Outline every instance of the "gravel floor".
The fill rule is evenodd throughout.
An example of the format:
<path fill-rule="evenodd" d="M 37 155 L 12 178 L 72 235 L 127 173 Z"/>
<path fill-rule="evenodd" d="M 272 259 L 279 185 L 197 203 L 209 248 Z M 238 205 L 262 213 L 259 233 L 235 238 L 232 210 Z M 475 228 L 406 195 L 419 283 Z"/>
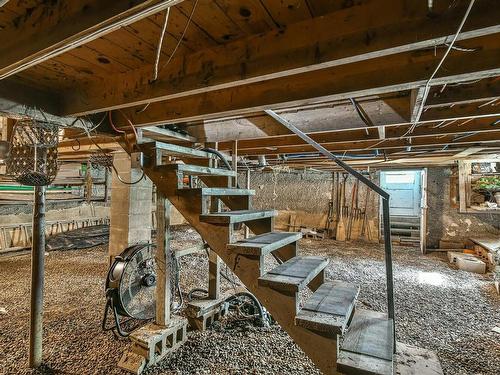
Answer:
<path fill-rule="evenodd" d="M 435 350 L 441 360 L 445 374 L 500 374 L 500 335 L 490 330 L 495 326 L 500 326 L 500 298 L 495 294 L 489 275 L 483 276 L 455 270 L 449 267 L 442 254 L 422 256 L 414 249 L 397 247 L 395 251 L 395 289 L 398 341 Z M 100 327 L 104 303 L 103 286 L 107 269 L 105 247 L 97 247 L 87 250 L 52 252 L 46 258 L 46 288 L 44 332 L 44 355 L 46 367 L 33 373 L 48 374 L 123 374 L 115 365 L 127 346 L 126 341 L 117 340 L 109 333 L 102 333 Z M 227 318 L 205 333 L 191 332 L 189 342 L 159 365 L 149 370 L 147 374 L 318 374 L 313 365 L 303 353 L 279 327 L 257 328 Z M 0 352 L 0 374 L 32 374 L 26 367 L 29 314 L 29 274 L 30 260 L 27 255 L 9 258 L 0 258 L 0 339 L 2 344 Z M 360 243 L 345 244 L 329 240 L 303 240 L 300 247 L 303 254 L 328 255 L 332 260 L 327 270 L 328 278 L 337 278 L 362 285 L 358 306 L 383 311 L 385 307 L 383 249 Z M 204 255 L 190 255 L 181 260 L 181 283 L 184 290 L 205 286 L 207 261 Z M 197 233 L 184 227 L 174 231 L 173 247 L 179 247 L 188 242 L 189 246 L 198 240 Z M 223 289 L 231 289 L 231 284 L 223 279 Z"/>

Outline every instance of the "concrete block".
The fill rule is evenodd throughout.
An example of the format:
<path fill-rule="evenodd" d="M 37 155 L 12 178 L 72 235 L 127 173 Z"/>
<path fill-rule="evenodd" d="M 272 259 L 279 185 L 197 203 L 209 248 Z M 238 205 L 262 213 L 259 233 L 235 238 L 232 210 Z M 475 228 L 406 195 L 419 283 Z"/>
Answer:
<path fill-rule="evenodd" d="M 462 257 L 458 257 L 457 260 L 457 264 L 458 268 L 465 271 L 483 274 L 486 272 L 486 265 L 482 260 L 475 258 Z"/>
<path fill-rule="evenodd" d="M 450 263 L 457 263 L 457 259 L 460 258 L 468 258 L 475 259 L 477 258 L 475 255 L 462 253 L 463 252 L 453 252 L 451 251 L 447 253 L 448 257 Z"/>

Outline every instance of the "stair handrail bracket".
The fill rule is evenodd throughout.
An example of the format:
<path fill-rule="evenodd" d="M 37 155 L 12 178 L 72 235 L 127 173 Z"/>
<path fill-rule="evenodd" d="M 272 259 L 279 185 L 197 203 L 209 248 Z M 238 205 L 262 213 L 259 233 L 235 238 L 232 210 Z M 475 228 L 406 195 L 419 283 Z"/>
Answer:
<path fill-rule="evenodd" d="M 265 113 L 274 119 L 308 144 L 312 146 L 322 154 L 336 163 L 340 167 L 348 173 L 363 183 L 378 194 L 382 199 L 382 212 L 384 228 L 390 228 L 390 194 L 372 181 L 351 167 L 333 154 L 320 144 L 282 117 L 272 110 L 265 110 Z M 395 318 L 394 295 L 393 269 L 392 264 L 392 247 L 390 230 L 384 230 L 385 265 L 386 273 L 387 304 L 388 316 L 392 321 L 394 332 L 395 330 Z M 394 333 L 394 344 L 395 342 L 395 331 Z M 394 345 L 394 352 L 396 349 L 396 345 Z"/>

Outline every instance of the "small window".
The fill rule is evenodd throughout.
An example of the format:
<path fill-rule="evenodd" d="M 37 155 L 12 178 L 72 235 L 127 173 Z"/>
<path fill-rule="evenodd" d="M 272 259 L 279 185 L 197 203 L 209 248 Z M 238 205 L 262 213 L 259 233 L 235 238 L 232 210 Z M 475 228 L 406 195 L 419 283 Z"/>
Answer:
<path fill-rule="evenodd" d="M 391 184 L 413 184 L 415 181 L 415 173 L 413 172 L 386 172 L 386 183 Z"/>

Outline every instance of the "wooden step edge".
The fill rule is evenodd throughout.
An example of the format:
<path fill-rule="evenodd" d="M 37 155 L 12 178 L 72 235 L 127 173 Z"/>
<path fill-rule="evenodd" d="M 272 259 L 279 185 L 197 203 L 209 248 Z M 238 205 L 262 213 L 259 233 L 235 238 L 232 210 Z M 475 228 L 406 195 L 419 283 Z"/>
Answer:
<path fill-rule="evenodd" d="M 394 336 L 393 323 L 392 319 L 387 318 L 386 314 L 374 311 L 362 309 L 357 309 L 355 313 L 350 326 L 340 343 L 337 361 L 337 369 L 341 372 L 347 374 L 363 374 L 384 375 L 392 374 L 394 358 Z"/>
<path fill-rule="evenodd" d="M 273 210 L 260 211 L 246 210 L 239 211 L 231 211 L 219 213 L 205 214 L 200 215 L 200 221 L 213 224 L 232 224 L 270 218 L 277 216 L 277 211 Z M 232 212 L 233 214 L 229 214 Z M 239 214 L 235 214 L 236 212 Z"/>
<path fill-rule="evenodd" d="M 194 165 L 186 164 L 166 164 L 155 167 L 157 168 L 155 169 L 167 171 L 165 172 L 177 171 L 181 172 L 185 174 L 198 175 L 212 176 L 235 177 L 237 172 L 230 170 L 214 168 Z"/>
<path fill-rule="evenodd" d="M 272 252 L 290 244 L 297 241 L 301 239 L 303 235 L 299 232 L 281 232 L 287 234 L 287 237 L 275 242 L 269 243 L 253 243 L 245 242 L 245 240 L 242 240 L 235 243 L 231 243 L 227 245 L 227 249 L 242 255 L 249 255 L 264 256 Z M 276 233 L 275 231 L 270 233 Z"/>
<path fill-rule="evenodd" d="M 186 188 L 184 189 L 178 189 L 177 192 L 179 194 L 191 194 L 205 196 L 255 196 L 255 190 L 249 189 L 227 188 Z"/>
<path fill-rule="evenodd" d="M 141 144 L 140 148 L 147 149 L 154 149 L 159 150 L 165 154 L 172 155 L 181 155 L 186 157 L 195 158 L 214 159 L 215 155 L 204 151 L 198 150 L 183 146 L 159 141 L 154 141 Z"/>
<path fill-rule="evenodd" d="M 167 137 L 172 138 L 179 140 L 191 142 L 197 142 L 196 138 L 187 134 L 180 133 L 169 129 L 161 128 L 157 126 L 147 126 L 140 129 L 141 131 L 153 134 L 159 136 Z"/>
<path fill-rule="evenodd" d="M 315 268 L 311 270 L 305 278 L 272 274 L 273 270 L 265 274 L 258 279 L 258 285 L 262 287 L 268 287 L 275 290 L 286 293 L 293 292 L 299 292 L 303 289 L 317 276 L 326 268 L 330 261 L 327 257 L 314 257 L 308 256 L 303 258 L 324 258 Z M 281 265 L 275 268 L 283 266 Z"/>
<path fill-rule="evenodd" d="M 337 357 L 337 372 L 348 375 L 393 375 L 394 362 L 365 355 L 347 352 L 340 350 Z"/>
<path fill-rule="evenodd" d="M 334 290 L 338 290 L 339 294 L 343 291 L 345 295 L 342 302 L 346 305 L 342 314 L 335 312 L 326 312 L 324 307 L 321 308 L 322 311 L 315 311 L 310 307 L 308 301 L 295 317 L 295 324 L 315 332 L 318 332 L 328 337 L 336 338 L 339 335 L 343 335 L 354 312 L 357 298 L 359 294 L 360 288 L 352 284 L 338 281 L 324 283 L 308 300 L 313 302 L 315 294 L 321 294 L 325 288 L 331 288 Z M 350 291 L 345 291 L 346 287 L 349 287 Z"/>

